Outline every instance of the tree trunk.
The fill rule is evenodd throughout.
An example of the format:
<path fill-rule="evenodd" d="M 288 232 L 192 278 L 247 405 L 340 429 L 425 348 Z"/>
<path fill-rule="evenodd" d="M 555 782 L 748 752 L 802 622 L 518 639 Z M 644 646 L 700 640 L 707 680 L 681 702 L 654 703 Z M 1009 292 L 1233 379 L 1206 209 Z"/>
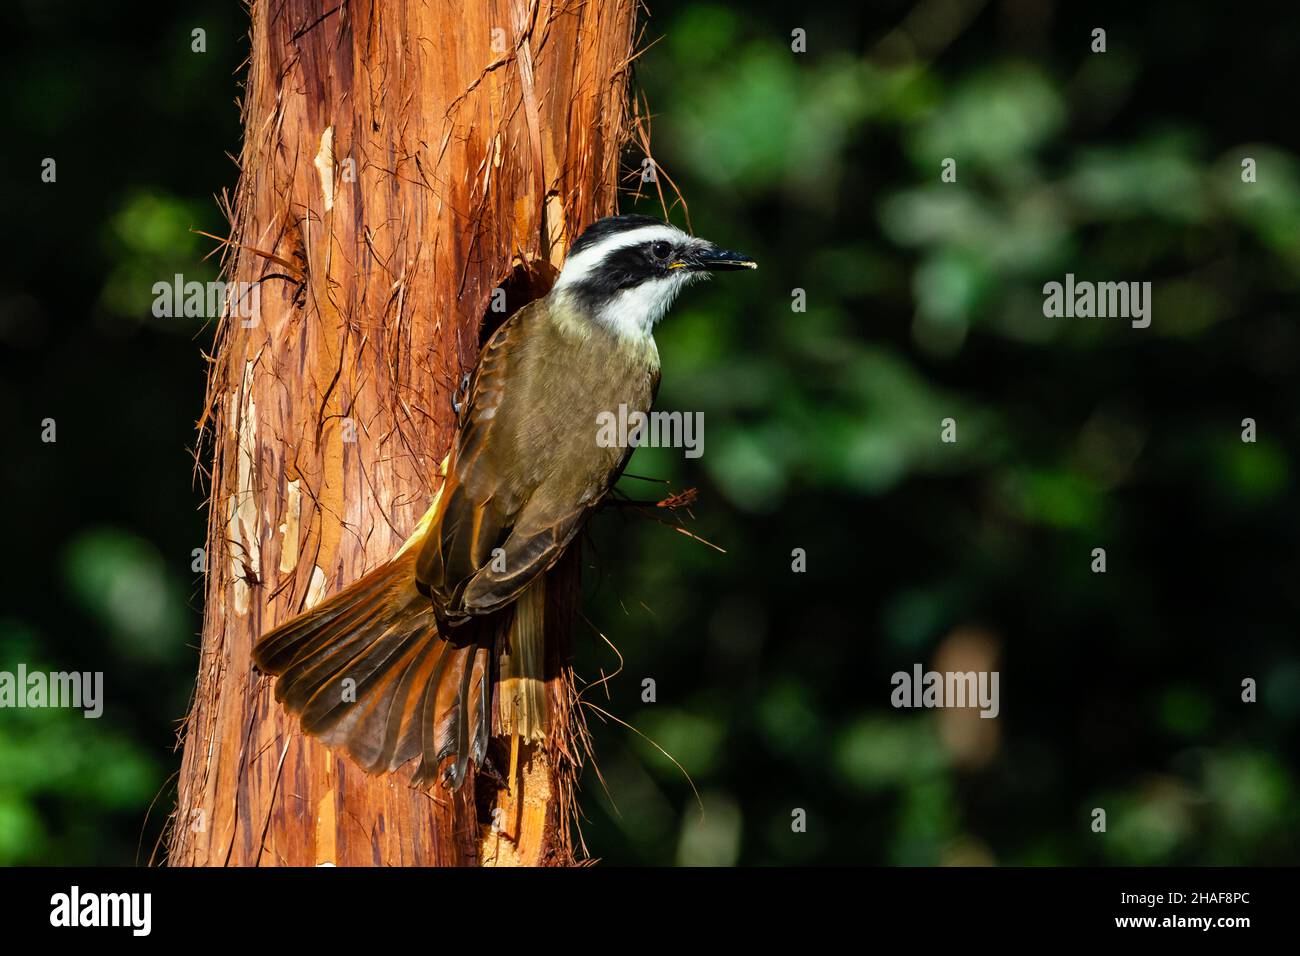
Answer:
<path fill-rule="evenodd" d="M 252 671 L 249 654 L 256 637 L 391 557 L 426 509 L 453 434 L 453 393 L 476 359 L 486 315 L 492 325 L 549 287 L 569 241 L 591 220 L 615 210 L 621 148 L 628 127 L 627 84 L 635 17 L 634 0 L 343 0 L 254 0 L 245 109 L 245 139 L 225 266 L 228 282 L 256 284 L 230 303 L 258 306 L 252 318 L 228 310 L 218 329 L 201 432 L 211 439 L 212 469 L 205 614 L 196 694 L 188 720 L 169 855 L 173 865 L 453 865 L 573 862 L 569 823 L 582 737 L 572 706 L 567 626 L 575 606 L 577 563 L 571 554 L 548 584 L 548 677 L 553 723 L 550 740 L 526 756 L 524 784 L 513 798 L 480 775 L 455 792 L 411 788 L 412 762 L 395 774 L 372 777 L 303 733 L 273 700 L 271 680 Z"/>

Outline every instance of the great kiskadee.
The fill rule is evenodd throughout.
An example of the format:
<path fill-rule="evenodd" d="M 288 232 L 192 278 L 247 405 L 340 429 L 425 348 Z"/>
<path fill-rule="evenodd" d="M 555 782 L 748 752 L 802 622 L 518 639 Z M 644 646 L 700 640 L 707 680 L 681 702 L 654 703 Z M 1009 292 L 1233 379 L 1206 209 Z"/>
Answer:
<path fill-rule="evenodd" d="M 393 557 L 333 597 L 262 636 L 253 650 L 258 669 L 277 676 L 275 698 L 300 719 L 303 730 L 350 754 L 366 772 L 382 774 L 420 756 L 414 781 L 425 787 L 440 779 L 454 789 L 487 757 L 495 701 L 498 735 L 531 742 L 545 737 L 547 717 L 543 670 L 545 578 L 617 480 L 633 449 L 603 446 L 596 438 L 601 414 L 650 411 L 661 369 L 652 330 L 684 286 L 715 271 L 756 268 L 754 261 L 645 216 L 624 215 L 597 220 L 574 242 L 552 291 L 516 312 L 488 339 L 457 408 L 458 423 L 442 486 L 415 531 Z"/>

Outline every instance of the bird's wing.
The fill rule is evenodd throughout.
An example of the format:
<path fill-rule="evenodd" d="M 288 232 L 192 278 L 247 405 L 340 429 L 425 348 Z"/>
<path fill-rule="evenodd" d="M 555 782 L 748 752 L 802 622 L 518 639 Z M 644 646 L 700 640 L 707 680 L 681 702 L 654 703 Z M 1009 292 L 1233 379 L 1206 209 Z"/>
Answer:
<path fill-rule="evenodd" d="M 600 448 L 589 432 L 575 441 L 569 436 L 565 470 L 551 473 L 546 481 L 534 489 L 515 515 L 508 535 L 500 545 L 499 559 L 482 566 L 467 583 L 461 597 L 462 606 L 469 612 L 482 614 L 501 608 L 519 596 L 532 580 L 549 569 L 560 557 L 624 471 L 634 449 L 620 447 Z M 656 369 L 646 380 L 645 406 L 652 404 L 660 376 Z"/>
<path fill-rule="evenodd" d="M 495 333 L 484 348 L 470 384 L 450 467 L 435 519 L 423 543 L 417 565 L 417 580 L 448 617 L 488 613 L 509 603 L 556 562 L 626 465 L 629 449 L 596 445 L 593 425 L 583 408 L 616 408 L 622 401 L 636 408 L 649 407 L 659 375 L 594 343 L 575 352 L 571 342 L 561 342 L 543 299 L 520 310 Z M 575 365 L 594 363 L 583 375 Z M 641 380 L 628 394 L 626 381 Z"/>
<path fill-rule="evenodd" d="M 461 597 L 461 603 L 465 611 L 477 614 L 484 614 L 501 608 L 515 600 L 537 576 L 545 572 L 558 560 L 585 522 L 593 506 L 583 505 L 545 516 L 541 523 L 526 530 L 517 526 L 502 543 L 498 560 L 487 563 L 468 581 Z"/>
<path fill-rule="evenodd" d="M 501 454 L 497 415 L 505 400 L 505 386 L 516 358 L 527 306 L 501 326 L 484 347 L 465 397 L 456 442 L 433 524 L 422 545 L 416 564 L 416 577 L 423 591 L 432 594 L 443 607 L 455 604 L 459 588 L 491 559 L 491 554 L 505 536 L 520 502 L 504 483 L 509 472 L 495 465 Z"/>

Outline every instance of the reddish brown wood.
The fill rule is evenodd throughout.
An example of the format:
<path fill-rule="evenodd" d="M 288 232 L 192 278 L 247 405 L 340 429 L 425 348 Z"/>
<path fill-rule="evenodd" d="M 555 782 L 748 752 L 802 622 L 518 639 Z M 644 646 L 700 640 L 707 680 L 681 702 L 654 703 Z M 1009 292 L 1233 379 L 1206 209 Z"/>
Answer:
<path fill-rule="evenodd" d="M 204 423 L 212 458 L 207 600 L 196 694 L 185 730 L 177 809 L 169 841 L 170 862 L 179 865 L 390 865 L 571 862 L 566 809 L 577 746 L 564 719 L 534 765 L 522 798 L 526 811 L 497 814 L 521 823 L 491 830 L 492 793 L 476 814 L 474 786 L 424 793 L 409 787 L 410 769 L 374 779 L 300 732 L 273 701 L 270 680 L 252 671 L 249 654 L 256 636 L 391 556 L 425 510 L 452 432 L 452 390 L 474 362 L 492 290 L 519 268 L 544 287 L 569 242 L 590 220 L 615 210 L 635 12 L 632 0 L 528 3 L 524 0 L 255 0 L 244 114 L 246 128 L 226 266 L 229 280 L 260 281 L 260 315 L 251 323 L 227 317 L 217 330 Z M 553 700 L 565 698 L 567 646 L 553 643 Z M 572 591 L 573 570 L 556 587 Z"/>

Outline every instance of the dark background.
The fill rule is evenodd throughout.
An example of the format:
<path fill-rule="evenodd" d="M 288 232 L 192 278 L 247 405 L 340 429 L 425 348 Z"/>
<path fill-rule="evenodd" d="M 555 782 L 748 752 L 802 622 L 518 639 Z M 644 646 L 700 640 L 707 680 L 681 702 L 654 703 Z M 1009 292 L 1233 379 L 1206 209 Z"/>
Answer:
<path fill-rule="evenodd" d="M 577 666 L 589 680 L 618 666 L 596 629 L 622 653 L 625 671 L 591 701 L 655 740 L 681 763 L 703 795 L 702 816 L 685 775 L 639 735 L 589 712 L 608 795 L 590 771 L 583 780 L 584 835 L 591 854 L 616 863 L 1169 864 L 1295 863 L 1300 859 L 1297 460 L 1300 135 L 1293 115 L 1300 14 L 1174 3 L 699 4 L 654 0 L 637 78 L 652 107 L 655 158 L 685 194 L 695 232 L 756 256 L 762 269 L 689 291 L 657 335 L 665 369 L 659 407 L 705 413 L 704 457 L 642 449 L 628 470 L 701 490 L 690 528 L 727 554 L 632 514 L 604 514 L 593 531 Z M 226 232 L 215 196 L 234 185 L 247 14 L 233 2 L 99 4 L 20 0 L 5 8 L 0 176 L 7 239 L 0 263 L 0 499 L 5 509 L 0 669 L 104 670 L 107 704 L 100 721 L 57 710 L 0 710 L 0 863 L 129 863 L 148 859 L 174 795 L 175 732 L 193 686 L 202 591 L 191 553 L 203 544 L 206 513 L 192 458 L 210 331 L 198 320 L 152 318 L 152 284 L 171 277 L 217 278 L 202 231 Z M 923 667 L 1001 672 L 1001 716 L 892 709 L 890 674 Z M 1069 273 L 1088 280 L 1153 282 L 1153 323 L 1042 316 L 1042 286 Z M 628 493 L 659 498 L 661 486 L 625 480 Z M 941 419 L 957 420 L 958 442 L 939 442 Z M 1090 53 L 1092 28 L 1107 29 L 1107 53 Z M 958 182 L 939 182 L 943 158 L 957 159 Z M 39 181 L 44 157 L 57 159 L 57 184 Z M 1258 182 L 1241 182 L 1242 157 L 1257 160 Z M 207 53 L 190 52 L 193 28 L 207 29 Z M 1108 833 L 1091 832 L 1094 807 L 1107 809 Z M 1245 677 L 1259 682 L 1258 703 L 1241 702 Z M 790 51 L 792 29 L 807 30 L 807 53 Z M 1107 573 L 1089 571 L 1095 547 L 1106 548 Z M 792 548 L 807 550 L 807 572 L 791 572 Z M 57 443 L 40 441 L 44 418 L 56 420 Z M 1242 442 L 1242 419 L 1257 421 L 1258 441 Z M 807 312 L 790 310 L 794 288 L 806 290 Z M 794 810 L 807 811 L 807 832 L 792 832 Z"/>

